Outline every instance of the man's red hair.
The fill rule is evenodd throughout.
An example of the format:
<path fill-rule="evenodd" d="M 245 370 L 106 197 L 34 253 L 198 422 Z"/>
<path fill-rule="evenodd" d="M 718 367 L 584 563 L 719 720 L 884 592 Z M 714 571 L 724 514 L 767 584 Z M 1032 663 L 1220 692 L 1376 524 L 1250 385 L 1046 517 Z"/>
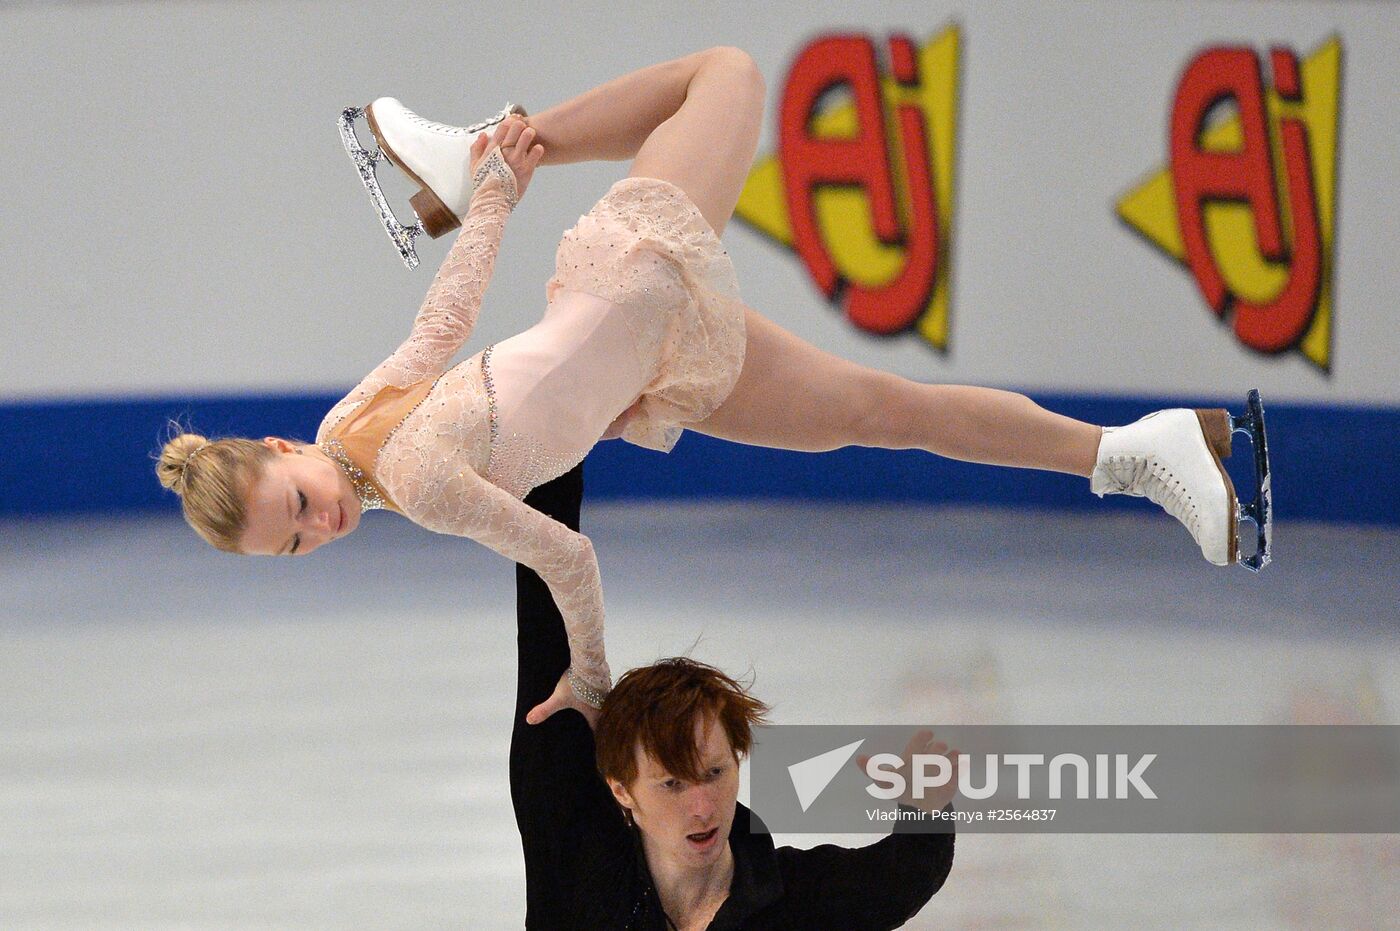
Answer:
<path fill-rule="evenodd" d="M 639 774 L 635 749 L 637 744 L 672 775 L 694 783 L 703 780 L 704 768 L 695 739 L 696 722 L 715 721 L 724 731 L 738 759 L 746 756 L 752 744 L 751 726 L 764 723 L 769 707 L 747 693 L 747 689 L 717 668 L 679 656 L 627 671 L 619 680 L 605 700 L 595 732 L 597 766 L 602 776 L 630 787 Z"/>

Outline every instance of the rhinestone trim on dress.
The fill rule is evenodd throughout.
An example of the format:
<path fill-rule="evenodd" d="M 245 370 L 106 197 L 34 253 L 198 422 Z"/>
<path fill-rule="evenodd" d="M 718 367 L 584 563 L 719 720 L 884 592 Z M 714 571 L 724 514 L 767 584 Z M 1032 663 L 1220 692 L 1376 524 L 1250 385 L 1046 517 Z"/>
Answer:
<path fill-rule="evenodd" d="M 482 351 L 481 364 L 483 382 L 487 395 L 489 431 L 489 443 L 486 470 L 486 474 L 491 474 L 491 458 L 496 448 L 498 439 L 498 414 L 495 389 L 489 366 L 490 358 L 494 344 L 488 346 Z"/>
<path fill-rule="evenodd" d="M 387 445 L 401 427 L 409 418 L 432 394 L 436 390 L 438 382 L 442 379 L 440 375 L 433 383 L 429 390 L 400 420 L 395 426 L 388 431 L 380 445 L 381 450 Z"/>
<path fill-rule="evenodd" d="M 499 147 L 496 147 L 479 166 L 473 176 L 473 189 L 480 187 L 489 173 L 496 175 L 501 181 L 505 197 L 509 206 L 513 210 L 519 203 L 514 174 L 505 162 Z"/>
<path fill-rule="evenodd" d="M 607 695 L 605 691 L 598 689 L 587 682 L 570 666 L 565 672 L 574 694 L 587 704 L 596 709 L 600 709 Z"/>
<path fill-rule="evenodd" d="M 352 483 L 363 511 L 387 508 L 385 500 L 380 496 L 373 483 L 351 459 L 343 446 L 338 439 L 329 439 L 320 444 L 320 449 L 340 466 Z"/>

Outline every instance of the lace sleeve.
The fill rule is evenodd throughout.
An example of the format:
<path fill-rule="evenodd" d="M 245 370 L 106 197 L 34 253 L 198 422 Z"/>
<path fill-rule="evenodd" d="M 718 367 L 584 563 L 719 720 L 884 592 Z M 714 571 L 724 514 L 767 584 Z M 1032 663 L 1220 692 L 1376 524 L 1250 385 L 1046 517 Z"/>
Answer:
<path fill-rule="evenodd" d="M 547 585 L 562 616 L 570 650 L 571 668 L 588 684 L 606 693 L 612 685 L 603 642 L 604 615 L 601 581 L 596 556 L 589 538 L 540 512 L 484 479 L 470 468 L 464 468 L 418 489 L 394 487 L 387 488 L 409 517 L 422 526 L 436 532 L 470 537 L 504 556 L 535 571 Z"/>
<path fill-rule="evenodd" d="M 470 336 L 478 317 L 483 295 L 493 271 L 506 220 L 511 211 L 501 179 L 495 173 L 487 173 L 474 192 L 461 231 L 435 276 L 415 320 L 409 338 L 375 371 L 389 383 L 403 385 L 440 374 Z"/>
<path fill-rule="evenodd" d="M 479 315 L 483 295 L 491 277 L 507 219 L 516 200 L 514 177 L 496 149 L 478 166 L 478 179 L 460 232 L 432 282 L 407 339 L 328 414 L 320 433 L 327 431 L 361 401 L 388 385 L 403 387 L 441 374 L 472 332 Z"/>

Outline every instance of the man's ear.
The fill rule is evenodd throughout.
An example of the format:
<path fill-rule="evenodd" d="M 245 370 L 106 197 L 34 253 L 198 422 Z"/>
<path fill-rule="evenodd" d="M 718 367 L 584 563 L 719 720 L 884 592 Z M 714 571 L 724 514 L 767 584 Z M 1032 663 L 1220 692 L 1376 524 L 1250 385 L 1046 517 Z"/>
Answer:
<path fill-rule="evenodd" d="M 616 801 L 625 808 L 631 809 L 635 809 L 635 802 L 627 789 L 620 781 L 613 779 L 607 779 L 608 784 Z"/>

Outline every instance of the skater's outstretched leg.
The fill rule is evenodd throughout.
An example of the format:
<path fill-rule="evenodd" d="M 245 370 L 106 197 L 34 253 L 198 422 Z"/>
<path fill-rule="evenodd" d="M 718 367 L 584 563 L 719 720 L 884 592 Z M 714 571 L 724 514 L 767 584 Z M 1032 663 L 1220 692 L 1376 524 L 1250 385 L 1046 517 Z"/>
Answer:
<path fill-rule="evenodd" d="M 850 445 L 923 450 L 959 460 L 1062 472 L 1088 477 L 1094 494 L 1119 493 L 1149 497 L 1186 526 L 1208 560 L 1221 566 L 1237 560 L 1237 503 L 1233 486 L 1220 460 L 1230 454 L 1230 421 L 1225 411 L 1166 410 L 1124 427 L 1103 428 L 1045 410 L 1018 393 L 985 388 L 921 383 L 856 364 L 818 349 L 746 307 L 746 356 L 737 384 L 721 406 L 706 420 L 687 426 L 699 432 L 742 443 L 808 451 L 823 451 Z"/>
<path fill-rule="evenodd" d="M 746 307 L 747 346 L 745 362 L 736 386 L 722 405 L 707 420 L 691 426 L 699 432 L 748 444 L 811 451 L 824 451 L 852 445 L 897 449 L 921 449 L 951 458 L 982 463 L 1057 471 L 1088 477 L 1093 472 L 1102 428 L 1045 410 L 1023 395 L 990 388 L 920 383 L 851 362 L 819 349 Z"/>

